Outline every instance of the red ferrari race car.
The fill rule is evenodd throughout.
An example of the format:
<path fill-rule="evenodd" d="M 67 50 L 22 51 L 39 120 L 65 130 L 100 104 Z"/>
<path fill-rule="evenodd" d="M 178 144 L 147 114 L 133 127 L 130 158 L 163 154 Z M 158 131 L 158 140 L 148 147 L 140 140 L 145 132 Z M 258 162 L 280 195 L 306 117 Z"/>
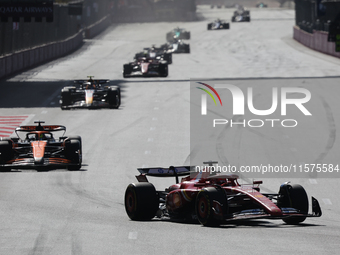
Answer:
<path fill-rule="evenodd" d="M 168 63 L 165 61 L 161 61 L 157 59 L 145 57 L 140 57 L 131 62 L 127 64 L 124 64 L 123 69 L 123 76 L 124 78 L 133 77 L 167 77 L 168 75 Z"/>
<path fill-rule="evenodd" d="M 34 121 L 39 125 L 35 126 L 21 126 L 16 128 L 15 132 L 18 137 L 4 138 L 0 138 L 0 171 L 8 171 L 12 169 L 26 169 L 47 170 L 63 168 L 67 168 L 69 170 L 78 170 L 81 168 L 82 158 L 82 142 L 80 136 L 64 136 L 66 130 L 66 126 L 56 125 L 41 125 L 44 121 Z M 54 138 L 53 133 L 62 132 L 62 136 L 57 139 Z"/>
<path fill-rule="evenodd" d="M 198 220 L 203 226 L 214 226 L 238 220 L 253 219 L 281 219 L 288 224 L 297 224 L 302 222 L 308 217 L 320 217 L 322 214 L 320 206 L 317 200 L 312 197 L 312 214 L 308 213 L 309 204 L 306 192 L 302 186 L 287 182 L 281 185 L 278 193 L 273 194 L 261 193 L 259 186 L 263 181 L 255 181 L 251 184 L 239 184 L 237 175 L 210 174 L 208 166 L 190 177 L 193 172 L 189 166 L 172 167 L 166 168 L 157 167 L 155 168 L 139 168 L 140 175 L 135 177 L 137 177 L 138 183 L 129 184 L 125 193 L 125 209 L 130 219 L 135 220 L 150 220 L 155 217 L 189 221 Z M 162 191 L 156 191 L 154 185 L 148 182 L 147 176 L 168 177 L 173 175 L 176 179 L 176 183 Z M 185 177 L 179 183 L 179 176 L 187 176 Z"/>

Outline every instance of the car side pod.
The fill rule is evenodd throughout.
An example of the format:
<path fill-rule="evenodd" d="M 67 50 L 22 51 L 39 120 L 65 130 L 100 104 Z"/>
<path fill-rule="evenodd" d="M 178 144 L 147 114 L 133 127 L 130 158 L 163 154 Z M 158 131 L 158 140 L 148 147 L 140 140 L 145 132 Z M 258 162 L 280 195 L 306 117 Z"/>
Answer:
<path fill-rule="evenodd" d="M 312 198 L 312 215 L 315 217 L 321 217 L 322 215 L 321 207 L 320 206 L 318 200 L 313 197 Z"/>

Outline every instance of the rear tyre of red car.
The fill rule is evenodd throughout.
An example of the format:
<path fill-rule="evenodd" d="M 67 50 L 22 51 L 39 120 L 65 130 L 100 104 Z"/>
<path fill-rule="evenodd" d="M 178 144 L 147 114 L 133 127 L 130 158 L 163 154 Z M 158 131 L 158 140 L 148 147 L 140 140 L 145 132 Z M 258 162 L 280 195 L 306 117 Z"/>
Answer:
<path fill-rule="evenodd" d="M 131 74 L 132 70 L 132 66 L 129 64 L 124 64 L 123 69 L 123 76 L 124 78 L 128 78 Z"/>
<path fill-rule="evenodd" d="M 293 185 L 288 183 L 284 183 L 286 184 L 281 185 L 279 192 L 278 204 L 277 205 L 281 208 L 293 208 L 298 210 L 303 214 L 308 214 L 309 203 L 308 202 L 308 198 L 307 194 L 305 190 L 301 185 L 295 184 Z M 303 222 L 306 218 L 307 217 L 295 216 L 297 217 L 291 216 L 293 217 L 289 217 L 282 219 L 285 223 L 294 225 Z"/>
<path fill-rule="evenodd" d="M 223 221 L 226 214 L 228 210 L 228 206 L 227 201 L 224 190 L 220 190 L 213 187 L 209 187 L 201 190 L 198 194 L 196 198 L 195 207 L 195 211 L 198 219 L 201 224 L 205 226 L 216 226 L 220 225 Z"/>
<path fill-rule="evenodd" d="M 168 64 L 172 64 L 172 53 L 164 53 L 164 55 L 163 59 L 166 61 L 167 61 Z"/>
<path fill-rule="evenodd" d="M 160 77 L 167 77 L 168 75 L 168 64 L 164 64 L 163 63 L 159 64 L 159 73 Z"/>
<path fill-rule="evenodd" d="M 150 183 L 133 183 L 128 185 L 125 194 L 125 208 L 128 215 L 131 220 L 135 220 L 139 221 L 146 220 L 150 220 L 155 217 L 156 213 L 159 208 L 159 199 L 155 187 Z"/>

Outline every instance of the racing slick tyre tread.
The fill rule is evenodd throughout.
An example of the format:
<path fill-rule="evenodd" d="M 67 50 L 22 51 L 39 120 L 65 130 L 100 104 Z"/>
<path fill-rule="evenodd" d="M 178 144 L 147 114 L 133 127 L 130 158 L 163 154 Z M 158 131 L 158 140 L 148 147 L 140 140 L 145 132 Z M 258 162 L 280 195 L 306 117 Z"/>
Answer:
<path fill-rule="evenodd" d="M 146 220 L 150 220 L 155 217 L 156 213 L 159 208 L 159 200 L 158 195 L 155 188 L 153 184 L 149 183 L 133 183 L 128 185 L 125 194 L 125 208 L 128 215 L 131 220 L 141 221 Z"/>
<path fill-rule="evenodd" d="M 304 214 L 308 214 L 309 203 L 308 202 L 308 198 L 307 194 L 305 190 L 301 185 L 297 184 L 283 184 L 285 185 L 281 185 L 279 192 L 278 206 L 281 207 L 287 207 L 294 208 L 298 210 L 302 213 Z M 291 216 L 293 217 L 282 218 L 285 223 L 293 225 L 298 224 L 302 222 L 307 218 L 305 217 L 297 217 Z"/>
<path fill-rule="evenodd" d="M 229 28 L 229 23 L 224 23 L 223 26 L 224 29 L 229 29 L 230 27 Z"/>
<path fill-rule="evenodd" d="M 4 164 L 9 160 L 12 158 L 13 154 L 12 145 L 11 141 L 2 140 L 1 142 L 0 140 L 0 164 Z M 1 172 L 1 168 L 0 166 L 0 170 Z"/>
<path fill-rule="evenodd" d="M 167 61 L 168 64 L 172 64 L 172 53 L 164 53 L 164 55 L 163 59 L 166 61 Z"/>
<path fill-rule="evenodd" d="M 119 108 L 121 99 L 120 88 L 117 86 L 110 86 L 110 90 L 109 88 L 107 98 L 108 99 L 108 103 L 110 106 L 110 108 L 117 109 Z"/>
<path fill-rule="evenodd" d="M 67 105 L 68 106 L 72 104 L 72 98 L 70 88 L 65 87 L 65 88 L 62 89 L 61 94 L 61 109 L 67 109 Z"/>
<path fill-rule="evenodd" d="M 159 64 L 159 71 L 160 77 L 167 77 L 168 75 L 168 64 Z"/>
<path fill-rule="evenodd" d="M 124 78 L 128 78 L 132 71 L 132 66 L 129 64 L 124 64 L 123 69 L 123 76 Z"/>
<path fill-rule="evenodd" d="M 212 28 L 212 24 L 210 22 L 207 26 L 207 30 L 211 30 Z"/>
<path fill-rule="evenodd" d="M 73 165 L 70 165 L 66 168 L 69 170 L 79 170 L 81 167 L 81 159 L 82 155 L 81 144 L 81 140 L 69 138 L 65 141 L 65 157 L 71 161 Z"/>
<path fill-rule="evenodd" d="M 185 53 L 190 53 L 190 45 L 188 45 L 190 44 L 186 45 L 185 49 Z"/>
<path fill-rule="evenodd" d="M 220 190 L 214 187 L 209 187 L 201 190 L 198 194 L 196 198 L 195 207 L 195 211 L 198 219 L 201 224 L 205 226 L 218 226 L 223 222 L 224 218 L 227 214 L 228 210 L 228 205 L 226 197 L 224 190 L 220 189 Z M 220 208 L 218 209 L 214 208 L 214 203 L 219 204 Z"/>

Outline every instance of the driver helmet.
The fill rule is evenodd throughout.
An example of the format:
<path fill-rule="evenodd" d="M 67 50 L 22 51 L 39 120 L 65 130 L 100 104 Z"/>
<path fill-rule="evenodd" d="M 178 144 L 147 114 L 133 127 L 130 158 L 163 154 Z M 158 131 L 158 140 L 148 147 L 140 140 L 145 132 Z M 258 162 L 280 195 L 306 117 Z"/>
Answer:
<path fill-rule="evenodd" d="M 91 87 L 91 83 L 89 82 L 85 82 L 84 85 L 86 89 L 90 88 Z"/>

